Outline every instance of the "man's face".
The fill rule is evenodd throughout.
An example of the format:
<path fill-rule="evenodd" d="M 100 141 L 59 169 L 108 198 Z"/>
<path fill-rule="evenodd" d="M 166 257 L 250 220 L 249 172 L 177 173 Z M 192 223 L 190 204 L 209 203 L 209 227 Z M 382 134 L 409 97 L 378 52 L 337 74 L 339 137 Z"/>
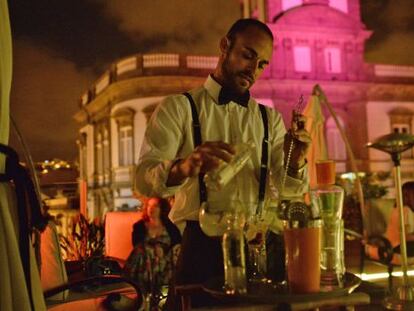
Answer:
<path fill-rule="evenodd" d="M 267 65 L 268 65 L 272 55 L 273 47 L 272 39 L 264 32 L 254 27 L 250 27 L 243 32 L 236 35 L 232 42 L 228 42 L 228 48 L 224 53 L 222 67 L 222 73 L 225 86 L 229 88 L 234 92 L 238 94 L 242 94 L 249 90 L 250 88 L 260 76 Z"/>

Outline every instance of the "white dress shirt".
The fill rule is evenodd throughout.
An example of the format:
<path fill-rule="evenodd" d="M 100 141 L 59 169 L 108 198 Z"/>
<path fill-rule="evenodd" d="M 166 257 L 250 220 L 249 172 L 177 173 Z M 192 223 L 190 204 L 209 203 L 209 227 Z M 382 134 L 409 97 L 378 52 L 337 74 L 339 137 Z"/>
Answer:
<path fill-rule="evenodd" d="M 178 225 L 186 220 L 199 220 L 199 186 L 197 177 L 188 178 L 179 186 L 167 187 L 166 182 L 172 165 L 176 159 L 185 158 L 194 150 L 191 108 L 187 98 L 182 94 L 168 97 L 161 103 L 157 107 L 149 121 L 142 146 L 135 178 L 135 190 L 140 194 L 147 196 L 160 196 L 164 197 L 175 195 L 175 202 L 170 214 L 171 220 Z M 189 92 L 193 98 L 198 112 L 201 128 L 202 142 L 211 141 L 221 141 L 232 144 L 250 141 L 257 147 L 248 162 L 241 170 L 221 191 L 215 192 L 207 190 L 208 194 L 208 201 L 221 202 L 229 202 L 235 199 L 245 203 L 257 202 L 258 198 L 262 140 L 264 134 L 262 117 L 257 102 L 251 97 L 246 108 L 233 102 L 224 105 L 217 105 L 218 97 L 221 87 L 210 75 L 202 86 Z M 269 170 L 266 187 L 266 202 L 275 197 L 274 188 L 280 189 L 284 173 L 283 164 L 284 160 L 283 143 L 286 130 L 280 113 L 273 109 L 266 108 L 268 117 L 269 139 Z M 308 178 L 306 170 L 303 179 L 295 179 L 287 176 L 283 194 L 283 197 L 298 197 L 308 190 Z"/>

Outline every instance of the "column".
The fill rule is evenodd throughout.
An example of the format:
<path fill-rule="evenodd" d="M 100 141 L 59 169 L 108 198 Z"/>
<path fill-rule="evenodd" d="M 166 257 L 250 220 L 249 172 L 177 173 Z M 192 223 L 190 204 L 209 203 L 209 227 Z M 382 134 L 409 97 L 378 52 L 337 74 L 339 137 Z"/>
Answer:
<path fill-rule="evenodd" d="M 265 2 L 265 0 L 257 0 L 258 12 L 258 19 L 263 22 L 265 23 L 266 21 Z"/>
<path fill-rule="evenodd" d="M 250 6 L 251 8 L 250 0 L 243 0 L 243 18 L 249 18 L 250 16 Z"/>

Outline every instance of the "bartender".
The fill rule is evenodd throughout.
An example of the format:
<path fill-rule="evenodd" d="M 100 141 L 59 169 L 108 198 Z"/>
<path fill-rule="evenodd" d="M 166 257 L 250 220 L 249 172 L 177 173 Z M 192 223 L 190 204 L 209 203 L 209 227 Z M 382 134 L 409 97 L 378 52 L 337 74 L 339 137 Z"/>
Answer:
<path fill-rule="evenodd" d="M 175 284 L 202 283 L 214 276 L 223 276 L 223 259 L 220 238 L 207 236 L 201 229 L 199 222 L 199 209 L 201 202 L 208 200 L 225 202 L 237 198 L 240 202 L 267 201 L 271 196 L 271 185 L 280 190 L 285 170 L 287 174 L 285 181 L 283 197 L 299 196 L 308 190 L 308 179 L 306 171 L 306 155 L 310 142 L 310 136 L 299 124 L 303 124 L 303 116 L 295 114 L 291 130 L 287 132 L 281 115 L 278 111 L 261 105 L 250 95 L 249 90 L 267 67 L 272 58 L 273 48 L 273 34 L 266 24 L 254 19 L 240 19 L 233 24 L 219 43 L 220 52 L 217 66 L 212 74 L 207 77 L 203 85 L 184 94 L 168 96 L 157 107 L 149 121 L 145 134 L 135 176 L 135 191 L 146 196 L 175 196 L 175 201 L 169 216 L 176 225 L 184 229 L 181 250 L 176 269 Z M 235 153 L 234 145 L 246 141 L 253 142 L 256 147 L 247 164 L 221 191 L 207 191 L 203 181 L 204 174 L 215 169 L 223 162 L 230 162 Z M 282 251 L 272 255 L 278 258 L 278 263 L 275 273 L 284 276 L 284 255 Z M 281 235 L 272 235 L 272 242 L 276 244 L 282 243 Z M 193 306 L 204 303 L 201 298 L 192 300 Z M 289 164 L 285 166 L 289 153 Z M 289 151 L 293 139 L 293 147 Z"/>

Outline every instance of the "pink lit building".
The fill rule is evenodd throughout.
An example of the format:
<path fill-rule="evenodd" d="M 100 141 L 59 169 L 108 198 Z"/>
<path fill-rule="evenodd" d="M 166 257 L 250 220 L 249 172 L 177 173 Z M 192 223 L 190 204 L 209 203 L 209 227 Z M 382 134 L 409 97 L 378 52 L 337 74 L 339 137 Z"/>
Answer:
<path fill-rule="evenodd" d="M 392 165 L 388 154 L 365 148 L 367 142 L 394 131 L 412 133 L 414 124 L 414 67 L 365 63 L 364 58 L 364 44 L 371 34 L 361 21 L 359 0 L 242 0 L 244 17 L 253 16 L 266 22 L 275 34 L 275 52 L 270 66 L 252 90 L 253 95 L 263 103 L 281 111 L 287 121 L 295 103 L 302 93 L 306 98 L 310 95 L 315 84 L 319 84 L 332 104 L 350 140 L 360 171 L 391 171 Z M 108 210 L 137 205 L 138 201 L 132 197 L 131 189 L 134 166 L 138 158 L 141 143 L 148 118 L 155 107 L 166 95 L 185 91 L 201 84 L 215 66 L 218 58 L 198 55 L 166 54 L 147 54 L 130 56 L 115 63 L 81 98 L 80 109 L 75 118 L 79 123 L 79 151 L 82 177 L 88 184 L 88 210 L 92 217 Z M 338 171 L 343 172 L 350 170 L 344 144 L 332 118 L 326 113 L 325 131 L 330 157 L 338 161 Z M 402 163 L 403 179 L 414 179 L 414 158 L 411 150 L 404 153 Z"/>

